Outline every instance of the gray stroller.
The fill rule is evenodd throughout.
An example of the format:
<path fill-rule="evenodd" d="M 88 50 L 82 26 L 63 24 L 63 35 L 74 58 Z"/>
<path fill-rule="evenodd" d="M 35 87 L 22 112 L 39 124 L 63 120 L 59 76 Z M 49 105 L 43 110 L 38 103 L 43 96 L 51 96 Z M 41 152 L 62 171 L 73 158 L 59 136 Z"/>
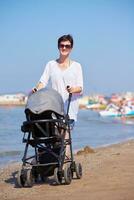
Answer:
<path fill-rule="evenodd" d="M 71 130 L 73 120 L 69 119 L 68 115 L 71 98 L 71 94 L 69 94 L 68 105 L 67 110 L 65 115 L 64 110 L 63 102 L 62 98 L 58 92 L 52 89 L 42 89 L 31 95 L 28 99 L 27 104 L 25 109 L 26 119 L 21 127 L 21 131 L 25 134 L 23 135 L 23 143 L 27 144 L 25 146 L 24 155 L 22 159 L 22 165 L 21 169 L 17 172 L 17 186 L 22 187 L 32 187 L 34 183 L 36 183 L 39 181 L 45 181 L 48 177 L 53 176 L 54 183 L 59 185 L 63 183 L 66 184 L 70 184 L 75 172 L 76 178 L 80 179 L 82 176 L 82 165 L 74 161 L 72 149 Z M 70 148 L 70 155 L 69 158 L 66 154 L 66 148 L 68 144 Z M 69 138 L 65 139 L 66 132 L 70 133 L 69 134 Z"/>

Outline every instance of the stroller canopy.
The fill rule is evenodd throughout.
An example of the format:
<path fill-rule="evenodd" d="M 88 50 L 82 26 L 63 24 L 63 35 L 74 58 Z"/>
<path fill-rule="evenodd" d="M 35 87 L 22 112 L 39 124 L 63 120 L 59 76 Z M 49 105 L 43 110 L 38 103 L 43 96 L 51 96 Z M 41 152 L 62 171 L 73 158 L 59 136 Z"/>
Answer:
<path fill-rule="evenodd" d="M 40 114 L 46 111 L 53 111 L 58 114 L 60 115 L 64 115 L 64 105 L 63 100 L 61 96 L 56 90 L 52 89 L 42 89 L 38 91 L 29 96 L 26 106 L 25 111 L 28 109 L 29 110 L 33 113 L 36 114 Z"/>

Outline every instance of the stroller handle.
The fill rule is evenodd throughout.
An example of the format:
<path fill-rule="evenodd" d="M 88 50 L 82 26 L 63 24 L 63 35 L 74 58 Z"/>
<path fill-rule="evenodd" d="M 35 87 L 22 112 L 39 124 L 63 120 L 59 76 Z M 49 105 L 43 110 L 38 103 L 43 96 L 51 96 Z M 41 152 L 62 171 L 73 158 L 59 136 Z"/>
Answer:
<path fill-rule="evenodd" d="M 72 93 L 69 93 L 68 103 L 67 108 L 67 113 L 66 114 L 67 118 L 69 118 L 69 114 L 68 116 L 69 112 L 70 104 L 72 96 Z M 69 86 L 67 86 L 67 89 L 71 87 Z"/>

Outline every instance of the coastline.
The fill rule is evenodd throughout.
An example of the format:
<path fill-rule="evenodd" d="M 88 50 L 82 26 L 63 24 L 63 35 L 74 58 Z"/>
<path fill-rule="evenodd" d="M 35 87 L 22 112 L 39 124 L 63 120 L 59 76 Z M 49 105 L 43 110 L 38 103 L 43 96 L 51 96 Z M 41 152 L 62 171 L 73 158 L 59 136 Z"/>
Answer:
<path fill-rule="evenodd" d="M 51 185 L 53 179 L 49 180 L 45 183 L 41 184 L 41 183 L 36 184 L 31 188 L 15 188 L 15 175 L 21 164 L 20 162 L 9 164 L 4 167 L 0 168 L 0 185 L 1 189 L 0 194 L 0 199 L 5 200 L 11 200 L 15 199 L 17 200 L 21 199 L 30 200 L 41 199 L 39 200 L 47 199 L 52 200 L 50 199 L 60 200 L 65 198 L 73 200 L 77 199 L 78 200 L 82 199 L 87 200 L 94 200 L 98 199 L 109 200 L 134 200 L 134 193 L 133 189 L 134 181 L 134 175 L 133 171 L 134 161 L 134 140 L 128 140 L 121 143 L 111 145 L 102 147 L 95 148 L 90 152 L 83 149 L 80 153 L 75 154 L 75 160 L 82 163 L 83 169 L 83 176 L 81 180 L 73 179 L 71 185 L 65 185 L 55 186 Z"/>

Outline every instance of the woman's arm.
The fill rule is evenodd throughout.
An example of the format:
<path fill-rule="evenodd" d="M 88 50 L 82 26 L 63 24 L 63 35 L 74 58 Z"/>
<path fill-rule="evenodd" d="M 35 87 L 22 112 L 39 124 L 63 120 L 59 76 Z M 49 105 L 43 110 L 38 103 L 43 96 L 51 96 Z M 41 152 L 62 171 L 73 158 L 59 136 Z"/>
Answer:
<path fill-rule="evenodd" d="M 32 91 L 35 92 L 43 88 L 44 88 L 44 84 L 42 82 L 38 82 L 40 83 L 37 83 L 36 87 L 33 88 Z"/>
<path fill-rule="evenodd" d="M 79 93 L 80 94 L 81 93 L 82 95 L 83 89 L 83 77 L 82 68 L 80 64 L 77 66 L 76 77 L 76 86 L 71 86 L 73 87 L 69 86 L 71 87 L 67 87 L 67 91 L 70 93 Z"/>
<path fill-rule="evenodd" d="M 33 88 L 32 91 L 35 92 L 43 88 L 47 85 L 50 75 L 50 66 L 48 62 L 45 67 L 44 71 L 39 81 L 36 86 L 36 87 Z"/>

